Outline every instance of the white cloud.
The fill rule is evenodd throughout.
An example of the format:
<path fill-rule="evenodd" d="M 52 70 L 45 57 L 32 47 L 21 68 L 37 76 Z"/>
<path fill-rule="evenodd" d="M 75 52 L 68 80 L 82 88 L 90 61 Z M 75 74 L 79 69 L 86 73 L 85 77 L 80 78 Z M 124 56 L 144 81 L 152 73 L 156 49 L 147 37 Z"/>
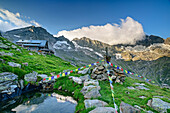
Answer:
<path fill-rule="evenodd" d="M 1 9 L 0 7 L 0 21 L 1 19 L 0 24 L 0 30 L 5 31 L 11 30 L 13 29 L 27 27 L 32 25 L 39 26 L 41 25 L 39 24 L 33 20 L 29 22 L 26 22 L 19 17 L 23 17 L 18 12 L 15 14 L 5 9 Z M 6 22 L 8 23 L 5 23 Z"/>
<path fill-rule="evenodd" d="M 40 27 L 41 25 L 34 20 L 30 21 L 31 24 L 32 22 L 35 26 Z"/>
<path fill-rule="evenodd" d="M 55 36 L 59 36 L 63 35 L 70 40 L 75 39 L 73 38 L 78 38 L 87 37 L 92 39 L 101 41 L 105 43 L 112 44 L 133 44 L 138 40 L 144 39 L 143 38 L 145 34 L 143 30 L 143 28 L 141 24 L 134 20 L 130 17 L 128 17 L 124 20 L 125 19 L 121 19 L 121 23 L 120 25 L 116 24 L 111 24 L 109 23 L 103 26 L 94 26 L 92 25 L 88 27 L 84 27 L 77 29 L 69 31 L 63 30 L 64 31 L 59 31 L 57 35 Z"/>
<path fill-rule="evenodd" d="M 5 31 L 10 30 L 13 26 L 11 24 L 6 21 L 4 21 L 0 20 L 0 31 Z"/>
<path fill-rule="evenodd" d="M 28 23 L 23 20 L 19 19 L 14 13 L 10 12 L 9 11 L 4 9 L 0 9 L 0 13 L 1 13 L 0 17 L 5 20 L 7 20 L 14 24 L 14 25 L 24 27 L 32 25 Z"/>
<path fill-rule="evenodd" d="M 15 14 L 17 15 L 15 16 L 20 17 L 20 14 L 18 13 Z"/>

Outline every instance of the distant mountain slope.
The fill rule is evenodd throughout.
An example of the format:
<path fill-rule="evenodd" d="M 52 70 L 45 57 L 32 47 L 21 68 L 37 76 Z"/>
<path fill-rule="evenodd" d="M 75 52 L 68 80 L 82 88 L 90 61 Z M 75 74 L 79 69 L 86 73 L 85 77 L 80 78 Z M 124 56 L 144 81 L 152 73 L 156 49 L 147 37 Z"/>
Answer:
<path fill-rule="evenodd" d="M 29 27 L 18 29 L 13 30 L 5 32 L 4 34 L 3 32 L 3 37 L 7 38 L 10 41 L 15 43 L 16 41 L 20 39 L 25 40 L 47 40 L 49 43 L 49 47 L 51 50 L 52 48 L 53 50 L 52 45 L 58 40 L 52 36 L 54 35 L 52 35 L 45 30 L 44 28 L 40 27 L 31 26 Z"/>

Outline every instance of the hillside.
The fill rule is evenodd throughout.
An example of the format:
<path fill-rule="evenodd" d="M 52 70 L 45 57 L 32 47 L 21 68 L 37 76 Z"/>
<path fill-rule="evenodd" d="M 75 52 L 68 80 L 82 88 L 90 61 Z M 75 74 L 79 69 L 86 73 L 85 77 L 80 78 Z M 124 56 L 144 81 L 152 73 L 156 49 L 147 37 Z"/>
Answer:
<path fill-rule="evenodd" d="M 39 74 L 47 74 L 49 77 L 51 72 L 55 72 L 57 74 L 65 70 L 71 70 L 76 68 L 69 63 L 53 55 L 52 56 L 48 55 L 41 55 L 35 52 L 27 51 L 26 49 L 19 47 L 16 45 L 10 42 L 4 38 L 0 37 L 0 61 L 1 59 L 0 66 L 0 73 L 5 72 L 11 72 L 19 76 L 19 79 L 23 79 L 25 74 L 35 71 Z M 122 101 L 132 106 L 137 105 L 143 109 L 145 109 L 140 111 L 143 113 L 146 111 L 150 110 L 154 112 L 159 112 L 148 106 L 147 103 L 151 98 L 159 98 L 166 102 L 170 103 L 169 99 L 170 97 L 170 91 L 169 89 L 161 88 L 157 86 L 155 86 L 140 80 L 134 79 L 136 77 L 126 77 L 125 81 L 122 85 L 118 83 L 113 83 L 115 95 L 115 101 L 119 108 L 121 107 L 119 106 Z M 85 105 L 86 106 L 84 101 L 86 100 L 81 92 L 82 88 L 83 88 L 83 84 L 76 83 L 76 81 L 74 81 L 67 76 L 65 77 L 61 77 L 56 80 L 54 87 L 54 91 L 58 91 L 57 89 L 63 90 L 62 91 L 62 93 L 66 95 L 71 95 L 78 103 L 76 107 L 76 111 L 74 112 L 86 113 L 94 109 L 95 109 L 95 107 L 89 108 L 86 109 Z M 109 81 L 105 80 L 107 81 L 99 81 L 99 84 L 101 88 L 99 92 L 101 96 L 96 98 L 97 99 L 105 102 L 108 104 L 107 107 L 114 107 L 109 84 Z M 137 87 L 136 83 L 144 83 L 145 85 L 149 90 L 128 89 L 128 87 Z M 14 62 L 20 64 L 21 64 L 21 68 L 17 67 L 13 67 L 9 66 L 8 62 Z M 69 76 L 80 77 L 84 76 L 84 74 L 78 74 L 74 72 Z M 123 62 L 122 62 L 121 66 L 126 67 Z M 27 66 L 21 63 L 28 63 L 28 66 Z M 144 99 L 140 98 L 142 96 L 146 97 Z M 93 67 L 89 69 L 93 69 L 95 67 Z"/>
<path fill-rule="evenodd" d="M 20 78 L 23 78 L 24 75 L 33 71 L 35 71 L 41 74 L 43 73 L 44 74 L 50 75 L 51 71 L 52 72 L 58 73 L 68 68 L 71 69 L 75 67 L 70 64 L 70 63 L 63 60 L 62 59 L 55 56 L 54 55 L 50 56 L 51 55 L 46 55 L 38 54 L 37 52 L 27 51 L 27 50 L 16 45 L 6 40 L 5 38 L 1 37 L 0 38 L 0 60 L 1 58 L 0 67 L 0 72 L 11 72 L 16 74 L 20 76 Z M 8 65 L 8 62 L 12 62 L 17 63 L 21 65 L 21 68 L 15 67 L 14 68 Z M 23 64 L 21 63 L 28 63 L 28 66 L 26 66 Z"/>

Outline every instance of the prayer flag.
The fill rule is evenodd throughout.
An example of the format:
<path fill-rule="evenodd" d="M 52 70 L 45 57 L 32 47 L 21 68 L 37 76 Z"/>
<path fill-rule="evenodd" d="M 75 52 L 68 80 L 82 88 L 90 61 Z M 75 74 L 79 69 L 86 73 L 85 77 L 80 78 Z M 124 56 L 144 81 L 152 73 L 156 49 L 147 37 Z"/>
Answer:
<path fill-rule="evenodd" d="M 63 73 L 62 76 L 65 76 L 65 73 Z"/>
<path fill-rule="evenodd" d="M 59 76 L 61 75 L 57 75 L 57 78 L 61 77 Z"/>
<path fill-rule="evenodd" d="M 51 77 L 49 77 L 49 80 L 51 80 Z"/>
<path fill-rule="evenodd" d="M 51 79 L 54 79 L 54 76 L 52 76 Z"/>
<path fill-rule="evenodd" d="M 67 75 L 67 72 L 64 74 Z"/>

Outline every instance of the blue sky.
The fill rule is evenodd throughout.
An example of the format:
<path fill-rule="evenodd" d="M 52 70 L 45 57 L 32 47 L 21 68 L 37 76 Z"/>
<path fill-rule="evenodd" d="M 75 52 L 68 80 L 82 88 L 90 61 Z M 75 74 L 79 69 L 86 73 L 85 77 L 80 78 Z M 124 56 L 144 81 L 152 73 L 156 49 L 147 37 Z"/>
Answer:
<path fill-rule="evenodd" d="M 68 31 L 83 27 L 87 27 L 91 25 L 97 26 L 98 25 L 102 26 L 108 23 L 112 24 L 113 23 L 119 24 L 121 23 L 120 19 L 125 19 L 130 16 L 134 20 L 142 24 L 144 32 L 149 35 L 151 34 L 160 36 L 164 38 L 170 37 L 170 0 L 0 0 L 0 8 L 6 10 L 15 14 L 19 13 L 18 18 L 22 20 L 27 23 L 31 24 L 30 21 L 34 21 L 39 24 L 43 27 L 47 29 L 51 34 L 57 34 L 59 31 L 66 30 Z M 4 22 L 6 21 L 12 25 L 9 26 L 18 26 L 14 23 L 10 22 L 12 20 L 4 20 L 1 16 L 0 19 Z"/>

